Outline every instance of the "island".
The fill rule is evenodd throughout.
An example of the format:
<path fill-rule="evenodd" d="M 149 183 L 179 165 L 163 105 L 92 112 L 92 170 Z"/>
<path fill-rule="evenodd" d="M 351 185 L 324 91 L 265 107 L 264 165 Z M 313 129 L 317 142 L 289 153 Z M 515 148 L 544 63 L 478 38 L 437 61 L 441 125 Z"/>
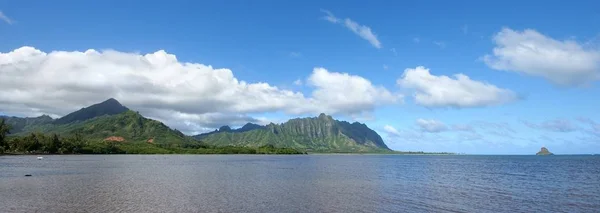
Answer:
<path fill-rule="evenodd" d="M 542 147 L 540 151 L 536 153 L 536 155 L 540 155 L 544 156 L 549 155 L 553 155 L 553 153 L 549 152 L 549 151 L 546 147 Z"/>

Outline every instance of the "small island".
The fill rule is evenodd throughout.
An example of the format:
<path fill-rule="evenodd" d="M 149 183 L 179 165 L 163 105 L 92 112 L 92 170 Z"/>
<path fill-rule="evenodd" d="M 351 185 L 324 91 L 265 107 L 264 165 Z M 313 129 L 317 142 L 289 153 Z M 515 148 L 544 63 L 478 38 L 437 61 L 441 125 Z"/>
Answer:
<path fill-rule="evenodd" d="M 535 154 L 538 155 L 542 155 L 544 156 L 549 155 L 553 155 L 553 153 L 549 152 L 549 151 L 546 147 L 542 147 L 540 151 Z"/>

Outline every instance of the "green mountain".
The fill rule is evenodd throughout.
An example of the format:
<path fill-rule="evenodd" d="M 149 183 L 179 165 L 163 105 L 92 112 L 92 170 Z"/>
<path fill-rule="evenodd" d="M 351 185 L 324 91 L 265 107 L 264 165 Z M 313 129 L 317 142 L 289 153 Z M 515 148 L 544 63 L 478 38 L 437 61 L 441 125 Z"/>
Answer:
<path fill-rule="evenodd" d="M 196 138 L 210 145 L 221 146 L 248 146 L 253 147 L 267 145 L 272 145 L 276 147 L 285 147 L 318 152 L 369 152 L 390 151 L 378 134 L 363 124 L 357 122 L 351 123 L 335 120 L 330 116 L 321 113 L 318 117 L 293 119 L 281 124 L 271 124 L 264 126 L 253 124 L 248 124 L 239 129 L 232 129 L 227 126 L 221 127 L 219 130 L 194 136 Z"/>
<path fill-rule="evenodd" d="M 78 133 L 82 134 L 87 138 L 104 140 L 110 137 L 115 138 L 114 140 L 120 140 L 116 138 L 121 138 L 125 141 L 130 142 L 145 142 L 150 141 L 159 144 L 178 144 L 195 141 L 194 139 L 185 135 L 179 131 L 171 129 L 164 124 L 158 121 L 146 118 L 134 111 L 130 110 L 114 115 L 105 115 L 97 117 L 80 122 L 56 125 L 41 131 L 45 133 L 71 134 Z"/>
<path fill-rule="evenodd" d="M 157 144 L 180 144 L 188 142 L 198 142 L 194 139 L 185 135 L 179 131 L 171 129 L 164 124 L 158 121 L 146 118 L 136 112 L 130 110 L 122 105 L 116 100 L 111 98 L 103 102 L 76 111 L 58 119 L 54 120 L 48 116 L 43 116 L 35 118 L 28 118 L 8 117 L 7 123 L 13 127 L 11 131 L 12 135 L 19 136 L 27 135 L 34 132 L 41 133 L 54 133 L 62 135 L 72 135 L 77 133 L 88 139 L 101 141 L 106 139 L 119 140 L 123 140 L 129 142 L 151 142 Z"/>
<path fill-rule="evenodd" d="M 17 133 L 29 130 L 38 126 L 52 123 L 55 120 L 50 117 L 51 116 L 45 115 L 41 115 L 43 116 L 35 117 L 25 117 L 25 118 L 10 116 L 0 116 L 0 119 L 4 119 L 6 123 L 12 127 L 11 132 L 12 133 Z"/>
<path fill-rule="evenodd" d="M 100 116 L 105 115 L 114 115 L 122 113 L 128 111 L 129 109 L 120 104 L 117 100 L 111 98 L 103 102 L 96 104 L 90 106 L 71 113 L 54 121 L 54 124 L 65 124 L 79 121 L 83 121 Z"/>
<path fill-rule="evenodd" d="M 330 116 L 322 114 L 317 117 L 292 119 L 282 124 L 270 124 L 265 126 L 249 123 L 238 129 L 233 129 L 228 126 L 224 126 L 215 131 L 198 135 L 191 137 L 170 128 L 161 122 L 143 117 L 138 113 L 128 109 L 112 98 L 102 102 L 82 109 L 55 120 L 46 115 L 35 118 L 28 118 L 6 117 L 7 123 L 13 127 L 11 132 L 13 136 L 27 136 L 33 133 L 54 133 L 64 136 L 79 135 L 91 141 L 103 141 L 108 140 L 122 142 L 131 142 L 150 143 L 162 146 L 196 145 L 200 144 L 217 147 L 239 146 L 255 148 L 262 147 L 292 148 L 293 149 L 317 152 L 377 152 L 390 151 L 379 135 L 364 124 L 356 122 L 352 123 L 335 120 Z"/>

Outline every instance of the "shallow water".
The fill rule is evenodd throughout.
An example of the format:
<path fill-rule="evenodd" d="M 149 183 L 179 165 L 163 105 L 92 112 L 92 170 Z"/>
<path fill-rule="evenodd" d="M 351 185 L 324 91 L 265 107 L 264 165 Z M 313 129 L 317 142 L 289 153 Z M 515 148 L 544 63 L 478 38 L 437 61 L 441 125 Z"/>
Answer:
<path fill-rule="evenodd" d="M 37 160 L 35 156 L 0 156 L 0 212 L 433 212 L 600 212 L 600 156 L 412 156 L 390 155 L 315 155 L 293 156 L 226 155 L 82 155 L 78 156 L 44 156 L 44 160 Z M 23 177 L 29 173 L 33 177 Z"/>

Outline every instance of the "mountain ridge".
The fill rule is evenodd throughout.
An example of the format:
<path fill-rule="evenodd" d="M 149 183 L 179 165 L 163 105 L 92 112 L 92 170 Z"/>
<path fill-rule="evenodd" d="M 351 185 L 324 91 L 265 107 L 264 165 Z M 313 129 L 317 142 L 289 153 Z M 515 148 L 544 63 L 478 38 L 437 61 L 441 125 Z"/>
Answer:
<path fill-rule="evenodd" d="M 377 133 L 364 124 L 357 122 L 351 123 L 344 121 L 335 120 L 329 115 L 322 113 L 316 117 L 294 118 L 280 124 L 275 124 L 271 123 L 265 126 L 255 125 L 261 127 L 244 131 L 227 127 L 207 133 L 200 134 L 193 137 L 211 145 L 227 145 L 248 146 L 271 145 L 316 151 L 362 152 L 375 151 L 391 151 Z"/>
<path fill-rule="evenodd" d="M 12 117 L 10 124 L 18 124 L 16 129 L 10 133 L 16 136 L 22 136 L 32 133 L 54 133 L 64 135 L 81 134 L 88 138 L 100 141 L 110 138 L 119 138 L 119 141 L 130 142 L 144 142 L 162 144 L 175 144 L 200 143 L 216 147 L 240 146 L 247 147 L 258 147 L 269 146 L 319 152 L 370 152 L 391 151 L 380 136 L 366 125 L 358 122 L 339 121 L 328 115 L 322 113 L 315 117 L 293 118 L 283 123 L 277 124 L 260 125 L 252 123 L 247 123 L 240 128 L 234 129 L 228 126 L 223 126 L 214 131 L 193 136 L 188 136 L 177 130 L 169 127 L 162 122 L 146 118 L 122 105 L 116 100 L 111 98 L 105 101 L 83 108 L 57 119 L 53 119 L 48 116 L 41 116 L 34 118 L 24 118 Z"/>

